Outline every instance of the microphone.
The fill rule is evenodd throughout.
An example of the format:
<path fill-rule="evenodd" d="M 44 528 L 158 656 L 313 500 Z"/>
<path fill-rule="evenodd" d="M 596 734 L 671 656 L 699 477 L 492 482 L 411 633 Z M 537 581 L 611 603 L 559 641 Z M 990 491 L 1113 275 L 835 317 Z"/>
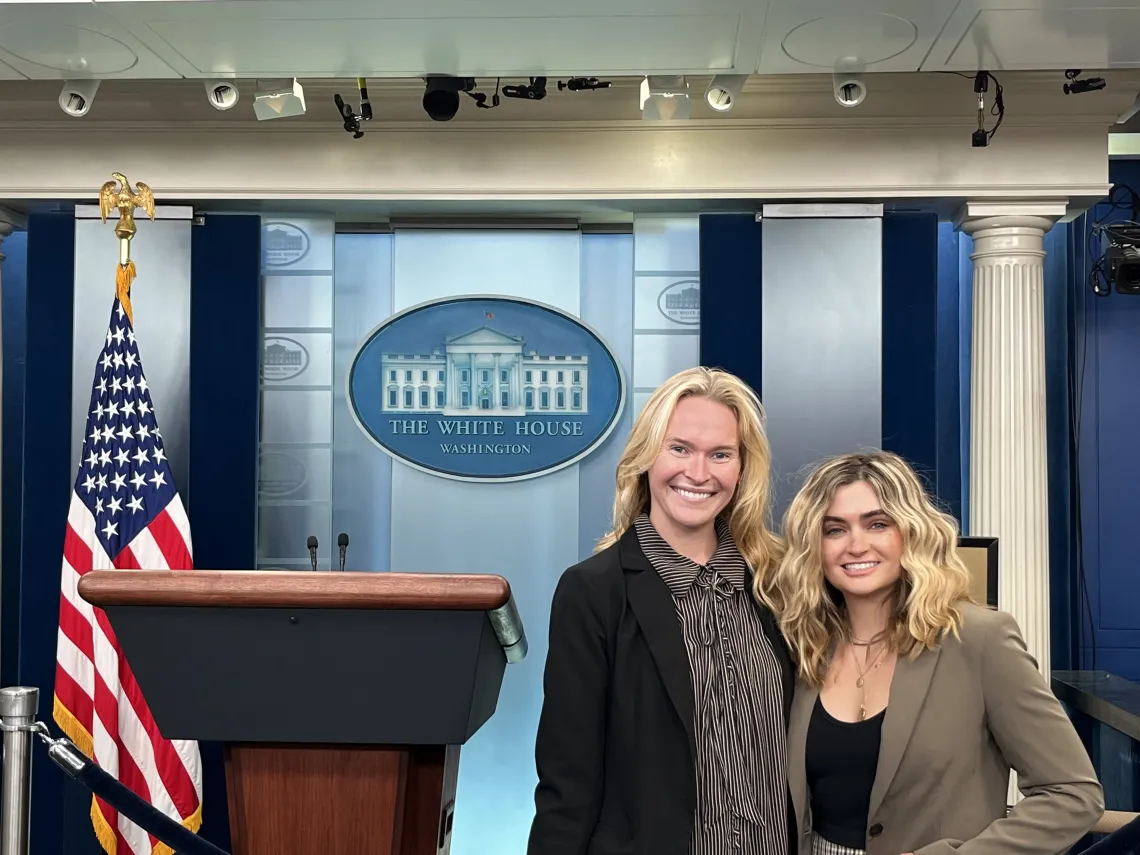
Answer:
<path fill-rule="evenodd" d="M 339 550 L 339 558 L 340 570 L 342 573 L 345 569 L 345 560 L 347 547 L 349 543 L 349 536 L 343 532 L 338 535 L 337 542 Z"/>
<path fill-rule="evenodd" d="M 309 551 L 312 568 L 313 572 L 317 570 L 317 555 L 318 541 L 316 537 L 312 535 L 310 535 L 307 540 L 307 547 Z"/>

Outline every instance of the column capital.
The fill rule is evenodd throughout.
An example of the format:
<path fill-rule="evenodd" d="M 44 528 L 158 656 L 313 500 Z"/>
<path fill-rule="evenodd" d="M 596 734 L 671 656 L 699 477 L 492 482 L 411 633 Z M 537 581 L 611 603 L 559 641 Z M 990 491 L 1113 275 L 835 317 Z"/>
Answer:
<path fill-rule="evenodd" d="M 1029 229 L 1039 229 L 1042 234 L 1050 229 L 1067 214 L 1068 199 L 1058 199 L 1008 200 L 969 200 L 961 208 L 954 220 L 954 227 L 970 235 L 994 228 Z"/>

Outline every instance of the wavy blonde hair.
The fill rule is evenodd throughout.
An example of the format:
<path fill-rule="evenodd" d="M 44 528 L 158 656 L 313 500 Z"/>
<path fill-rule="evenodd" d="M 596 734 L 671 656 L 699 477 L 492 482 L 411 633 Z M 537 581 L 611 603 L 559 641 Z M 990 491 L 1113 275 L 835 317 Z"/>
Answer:
<path fill-rule="evenodd" d="M 733 412 L 737 420 L 741 458 L 741 470 L 735 493 L 720 515 L 726 521 L 738 549 L 751 566 L 757 590 L 765 590 L 780 551 L 780 543 L 769 527 L 769 474 L 771 454 L 764 428 L 763 408 L 755 392 L 736 376 L 722 370 L 700 367 L 678 372 L 656 389 L 637 416 L 617 468 L 612 528 L 597 544 L 595 552 L 613 545 L 629 528 L 637 517 L 651 506 L 647 473 L 662 450 L 668 425 L 678 403 L 686 397 L 701 397 L 724 405 Z"/>
<path fill-rule="evenodd" d="M 873 487 L 883 511 L 896 523 L 902 536 L 901 577 L 892 595 L 887 644 L 900 656 L 916 656 L 923 650 L 935 647 L 947 633 L 958 635 L 962 618 L 960 605 L 970 601 L 970 574 L 957 553 L 957 521 L 934 505 L 913 469 L 898 455 L 883 451 L 841 455 L 823 461 L 812 472 L 785 513 L 783 531 L 785 551 L 773 577 L 771 594 L 782 630 L 798 663 L 800 678 L 818 686 L 826 676 L 834 643 L 850 636 L 844 601 L 839 591 L 826 580 L 822 555 L 823 519 L 838 488 L 862 481 Z"/>

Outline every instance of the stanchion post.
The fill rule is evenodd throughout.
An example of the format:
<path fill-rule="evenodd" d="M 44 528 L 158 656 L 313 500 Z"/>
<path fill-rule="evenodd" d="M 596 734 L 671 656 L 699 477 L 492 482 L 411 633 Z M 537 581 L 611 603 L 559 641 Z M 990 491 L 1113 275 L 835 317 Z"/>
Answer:
<path fill-rule="evenodd" d="M 0 725 L 3 729 L 3 754 L 2 795 L 0 805 L 0 855 L 29 855 L 30 796 L 33 726 L 38 711 L 39 689 L 32 687 L 11 687 L 0 689 Z"/>

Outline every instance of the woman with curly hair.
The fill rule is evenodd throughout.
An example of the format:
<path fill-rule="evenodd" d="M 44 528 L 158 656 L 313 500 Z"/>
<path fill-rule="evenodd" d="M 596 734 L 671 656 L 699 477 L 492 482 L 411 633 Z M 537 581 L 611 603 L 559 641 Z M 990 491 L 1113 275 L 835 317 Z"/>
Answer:
<path fill-rule="evenodd" d="M 971 603 L 968 572 L 956 552 L 958 530 L 954 519 L 935 508 L 912 468 L 893 453 L 840 455 L 817 466 L 787 510 L 784 522 L 785 553 L 768 589 L 780 613 L 780 624 L 798 665 L 798 684 L 789 720 L 788 760 L 790 791 L 800 832 L 800 855 L 951 855 L 1048 855 L 1063 852 L 1090 830 L 1103 811 L 1103 794 L 1084 747 L 1027 649 L 1013 617 Z M 1010 768 L 1016 770 L 1024 798 L 1006 812 Z"/>

